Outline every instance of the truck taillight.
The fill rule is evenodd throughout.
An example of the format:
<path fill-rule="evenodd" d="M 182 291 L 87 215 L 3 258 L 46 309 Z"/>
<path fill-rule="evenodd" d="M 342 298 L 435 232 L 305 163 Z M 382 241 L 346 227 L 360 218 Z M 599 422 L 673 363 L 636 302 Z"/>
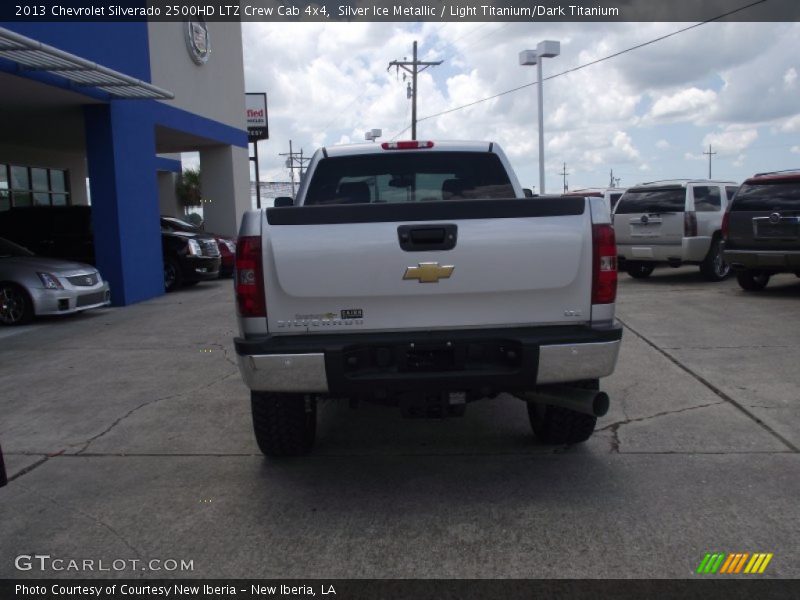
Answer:
<path fill-rule="evenodd" d="M 413 140 L 410 141 L 385 142 L 381 144 L 382 150 L 393 150 L 416 149 L 426 149 L 434 147 L 434 141 L 419 141 Z"/>
<path fill-rule="evenodd" d="M 261 238 L 257 236 L 242 236 L 237 239 L 235 266 L 235 292 L 238 312 L 240 317 L 266 317 L 266 306 L 261 251 Z"/>
<path fill-rule="evenodd" d="M 726 211 L 723 216 L 721 228 L 721 233 L 723 240 L 727 240 L 728 236 L 729 228 L 729 220 L 730 212 Z"/>
<path fill-rule="evenodd" d="M 617 287 L 617 253 L 614 230 L 610 224 L 597 224 L 592 226 L 593 262 L 592 293 L 592 304 L 606 304 L 615 302 Z"/>
<path fill-rule="evenodd" d="M 696 213 L 693 211 L 688 211 L 684 213 L 684 237 L 697 237 L 697 222 Z"/>

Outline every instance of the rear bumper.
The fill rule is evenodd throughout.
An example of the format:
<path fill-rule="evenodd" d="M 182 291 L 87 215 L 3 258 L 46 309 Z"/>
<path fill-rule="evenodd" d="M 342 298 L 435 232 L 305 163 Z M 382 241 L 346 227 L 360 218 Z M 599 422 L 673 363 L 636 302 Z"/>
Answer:
<path fill-rule="evenodd" d="M 537 385 L 600 378 L 611 374 L 616 365 L 622 334 L 621 325 L 615 324 L 604 328 L 576 327 L 550 327 L 482 330 L 460 330 L 370 334 L 292 336 L 264 336 L 235 339 L 239 369 L 247 386 L 256 391 L 319 393 L 347 396 L 362 395 L 382 396 L 415 391 L 471 391 L 485 395 L 496 392 L 532 390 Z"/>
<path fill-rule="evenodd" d="M 648 244 L 643 239 L 643 243 L 618 244 L 618 254 L 621 261 L 666 262 L 677 261 L 691 263 L 699 263 L 707 256 L 711 243 L 711 237 L 698 236 L 684 238 L 680 244 Z"/>
<path fill-rule="evenodd" d="M 734 270 L 753 269 L 764 270 L 774 272 L 795 272 L 800 271 L 800 250 L 778 250 L 774 251 L 764 250 L 735 250 L 724 249 L 724 258 Z"/>

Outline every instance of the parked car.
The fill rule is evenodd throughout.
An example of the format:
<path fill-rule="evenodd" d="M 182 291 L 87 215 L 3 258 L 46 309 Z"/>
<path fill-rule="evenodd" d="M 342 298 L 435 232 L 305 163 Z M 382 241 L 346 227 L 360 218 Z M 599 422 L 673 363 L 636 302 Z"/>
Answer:
<path fill-rule="evenodd" d="M 729 275 L 730 268 L 723 258 L 721 233 L 723 216 L 728 205 L 729 191 L 737 187 L 736 182 L 682 179 L 644 183 L 626 190 L 615 207 L 613 220 L 621 269 L 634 278 L 648 278 L 657 264 L 663 263 L 676 267 L 686 264 L 696 264 L 705 278 L 711 281 L 721 281 Z"/>
<path fill-rule="evenodd" d="M 14 208 L 0 213 L 0 235 L 31 250 L 38 255 L 77 261 L 95 265 L 95 257 L 90 206 L 39 206 Z M 212 236 L 204 233 L 175 232 L 162 229 L 162 248 L 164 264 L 164 278 L 165 290 L 170 292 L 184 285 L 191 285 L 200 281 L 219 278 L 220 253 L 216 242 Z"/>
<path fill-rule="evenodd" d="M 176 217 L 162 216 L 161 221 L 162 230 L 179 231 L 194 233 L 206 233 L 214 238 L 217 243 L 220 254 L 221 262 L 219 273 L 220 278 L 232 276 L 234 268 L 236 239 L 210 232 L 204 232 L 202 227 Z"/>
<path fill-rule="evenodd" d="M 20 325 L 31 321 L 34 316 L 70 314 L 110 304 L 110 293 L 108 283 L 104 281 L 96 268 L 86 264 L 36 256 L 32 251 L 0 237 L 0 322 L 4 325 Z"/>
<path fill-rule="evenodd" d="M 786 272 L 794 273 L 800 278 L 800 169 L 787 171 L 760 173 L 746 180 L 738 190 L 726 214 L 723 227 L 724 253 L 725 259 L 734 270 L 739 284 L 744 290 L 755 291 L 764 289 L 773 274 Z"/>
<path fill-rule="evenodd" d="M 566 192 L 562 195 L 571 196 L 596 197 L 603 198 L 606 205 L 610 213 L 613 211 L 622 195 L 626 190 L 626 188 L 583 188 Z"/>

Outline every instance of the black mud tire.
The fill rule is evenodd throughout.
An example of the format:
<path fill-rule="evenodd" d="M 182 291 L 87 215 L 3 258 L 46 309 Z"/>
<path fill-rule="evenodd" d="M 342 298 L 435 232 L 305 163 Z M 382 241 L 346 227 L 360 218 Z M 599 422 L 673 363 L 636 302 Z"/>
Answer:
<path fill-rule="evenodd" d="M 716 235 L 712 240 L 709 250 L 705 258 L 700 265 L 700 271 L 703 277 L 708 281 L 717 282 L 727 279 L 731 272 L 731 268 L 729 264 L 725 262 L 723 252 L 721 239 Z"/>
<path fill-rule="evenodd" d="M 625 265 L 625 270 L 629 276 L 635 279 L 646 279 L 654 272 L 655 265 L 651 263 L 636 261 L 628 261 Z"/>
<path fill-rule="evenodd" d="M 265 456 L 274 457 L 300 456 L 308 453 L 313 446 L 316 433 L 316 399 L 312 396 L 297 394 L 251 392 L 251 403 L 254 433 L 260 450 Z"/>
<path fill-rule="evenodd" d="M 164 287 L 166 293 L 170 293 L 179 289 L 183 284 L 183 277 L 182 277 L 180 265 L 177 259 L 173 257 L 164 257 Z"/>
<path fill-rule="evenodd" d="M 737 282 L 742 289 L 746 291 L 762 291 L 767 285 L 770 278 L 770 274 L 762 271 L 747 269 L 736 273 Z"/>
<path fill-rule="evenodd" d="M 597 417 L 557 406 L 528 402 L 527 406 L 529 418 L 534 434 L 542 443 L 557 445 L 582 443 L 588 440 L 593 433 L 597 422 Z M 599 380 L 588 380 L 566 384 L 573 387 L 595 390 L 599 390 Z"/>
<path fill-rule="evenodd" d="M 33 304 L 26 290 L 20 286 L 14 283 L 6 282 L 8 283 L 0 283 L 0 325 L 15 326 L 24 325 L 32 321 L 34 314 Z"/>

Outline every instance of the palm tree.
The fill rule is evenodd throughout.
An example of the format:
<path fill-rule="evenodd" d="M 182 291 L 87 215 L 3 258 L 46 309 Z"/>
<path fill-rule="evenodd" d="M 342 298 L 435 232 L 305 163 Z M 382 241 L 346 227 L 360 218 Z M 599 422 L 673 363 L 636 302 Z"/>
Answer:
<path fill-rule="evenodd" d="M 190 168 L 183 171 L 179 176 L 176 182 L 176 194 L 181 204 L 186 207 L 197 206 L 201 206 L 202 197 L 200 168 L 194 169 Z"/>

